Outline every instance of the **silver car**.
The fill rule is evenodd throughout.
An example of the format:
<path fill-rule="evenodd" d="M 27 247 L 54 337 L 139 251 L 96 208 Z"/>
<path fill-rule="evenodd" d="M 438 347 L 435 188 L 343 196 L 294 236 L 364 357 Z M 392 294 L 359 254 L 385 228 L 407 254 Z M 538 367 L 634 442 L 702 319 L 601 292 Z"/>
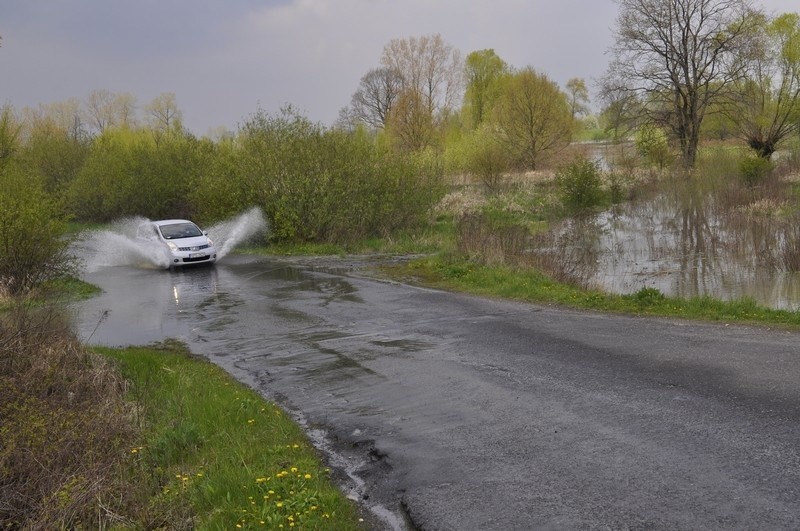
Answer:
<path fill-rule="evenodd" d="M 171 219 L 167 220 L 152 221 L 139 225 L 137 232 L 137 238 L 151 242 L 161 243 L 166 248 L 169 262 L 168 267 L 171 268 L 189 265 L 212 264 L 216 261 L 217 251 L 211 239 L 209 239 L 206 232 L 201 230 L 197 225 L 190 221 L 181 219 Z"/>

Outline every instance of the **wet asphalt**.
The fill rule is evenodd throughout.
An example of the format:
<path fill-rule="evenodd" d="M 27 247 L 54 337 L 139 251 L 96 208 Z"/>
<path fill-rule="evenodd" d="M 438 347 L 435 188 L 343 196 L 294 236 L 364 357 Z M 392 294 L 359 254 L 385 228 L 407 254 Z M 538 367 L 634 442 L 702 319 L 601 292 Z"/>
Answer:
<path fill-rule="evenodd" d="M 375 529 L 477 530 L 514 529 L 799 529 L 800 517 L 800 334 L 787 331 L 607 315 L 471 297 L 376 280 L 354 261 L 270 259 L 231 255 L 215 267 L 173 272 L 122 267 L 103 268 L 84 277 L 104 289 L 104 294 L 76 306 L 76 331 L 90 344 L 129 345 L 177 338 L 296 415 L 338 471 L 344 489 L 372 511 L 371 524 Z"/>

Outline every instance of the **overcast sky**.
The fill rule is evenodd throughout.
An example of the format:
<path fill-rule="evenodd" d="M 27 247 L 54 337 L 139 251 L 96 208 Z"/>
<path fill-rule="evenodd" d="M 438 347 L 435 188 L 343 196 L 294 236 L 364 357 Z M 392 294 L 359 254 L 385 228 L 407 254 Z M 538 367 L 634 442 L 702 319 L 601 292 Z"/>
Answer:
<path fill-rule="evenodd" d="M 132 93 L 141 107 L 163 92 L 174 92 L 186 126 L 200 136 L 219 126 L 233 129 L 260 108 L 273 113 L 289 102 L 314 121 L 331 124 L 356 89 L 362 75 L 378 65 L 382 49 L 391 39 L 441 34 L 445 42 L 464 53 L 490 48 L 513 67 L 532 66 L 563 86 L 572 77 L 584 78 L 589 85 L 606 70 L 617 8 L 613 0 L 97 0 L 0 0 L 0 105 L 11 104 L 17 109 L 76 98 L 84 102 L 93 89 Z M 797 0 L 754 0 L 772 14 L 800 10 Z"/>

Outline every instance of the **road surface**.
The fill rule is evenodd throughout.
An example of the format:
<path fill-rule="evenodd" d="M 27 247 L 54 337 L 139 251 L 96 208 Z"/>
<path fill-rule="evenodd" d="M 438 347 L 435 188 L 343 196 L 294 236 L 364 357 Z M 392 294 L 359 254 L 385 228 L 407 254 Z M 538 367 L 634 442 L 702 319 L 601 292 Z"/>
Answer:
<path fill-rule="evenodd" d="M 800 518 L 800 334 L 774 330 L 606 315 L 485 299 L 375 280 L 362 273 L 358 264 L 325 260 L 285 260 L 232 256 L 215 267 L 175 272 L 119 267 L 102 269 L 85 277 L 105 290 L 104 294 L 77 306 L 76 325 L 82 338 L 96 344 L 127 345 L 176 337 L 295 414 L 345 477 L 345 486 L 373 511 L 375 528 L 440 530 L 539 529 L 799 529 Z"/>

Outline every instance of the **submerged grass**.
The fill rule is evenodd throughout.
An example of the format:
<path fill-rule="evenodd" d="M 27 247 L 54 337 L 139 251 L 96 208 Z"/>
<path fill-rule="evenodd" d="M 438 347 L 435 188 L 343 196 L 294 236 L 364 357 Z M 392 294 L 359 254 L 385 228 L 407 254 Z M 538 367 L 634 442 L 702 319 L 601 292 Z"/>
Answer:
<path fill-rule="evenodd" d="M 132 483 L 141 487 L 140 507 L 145 509 L 133 527 L 156 528 L 249 529 L 357 529 L 361 527 L 356 508 L 336 486 L 300 427 L 275 406 L 234 380 L 217 366 L 188 354 L 184 349 L 173 344 L 158 348 L 97 349 L 118 362 L 121 373 L 131 382 L 130 397 L 137 406 L 136 422 L 141 431 L 141 440 L 131 447 L 127 471 Z"/>

